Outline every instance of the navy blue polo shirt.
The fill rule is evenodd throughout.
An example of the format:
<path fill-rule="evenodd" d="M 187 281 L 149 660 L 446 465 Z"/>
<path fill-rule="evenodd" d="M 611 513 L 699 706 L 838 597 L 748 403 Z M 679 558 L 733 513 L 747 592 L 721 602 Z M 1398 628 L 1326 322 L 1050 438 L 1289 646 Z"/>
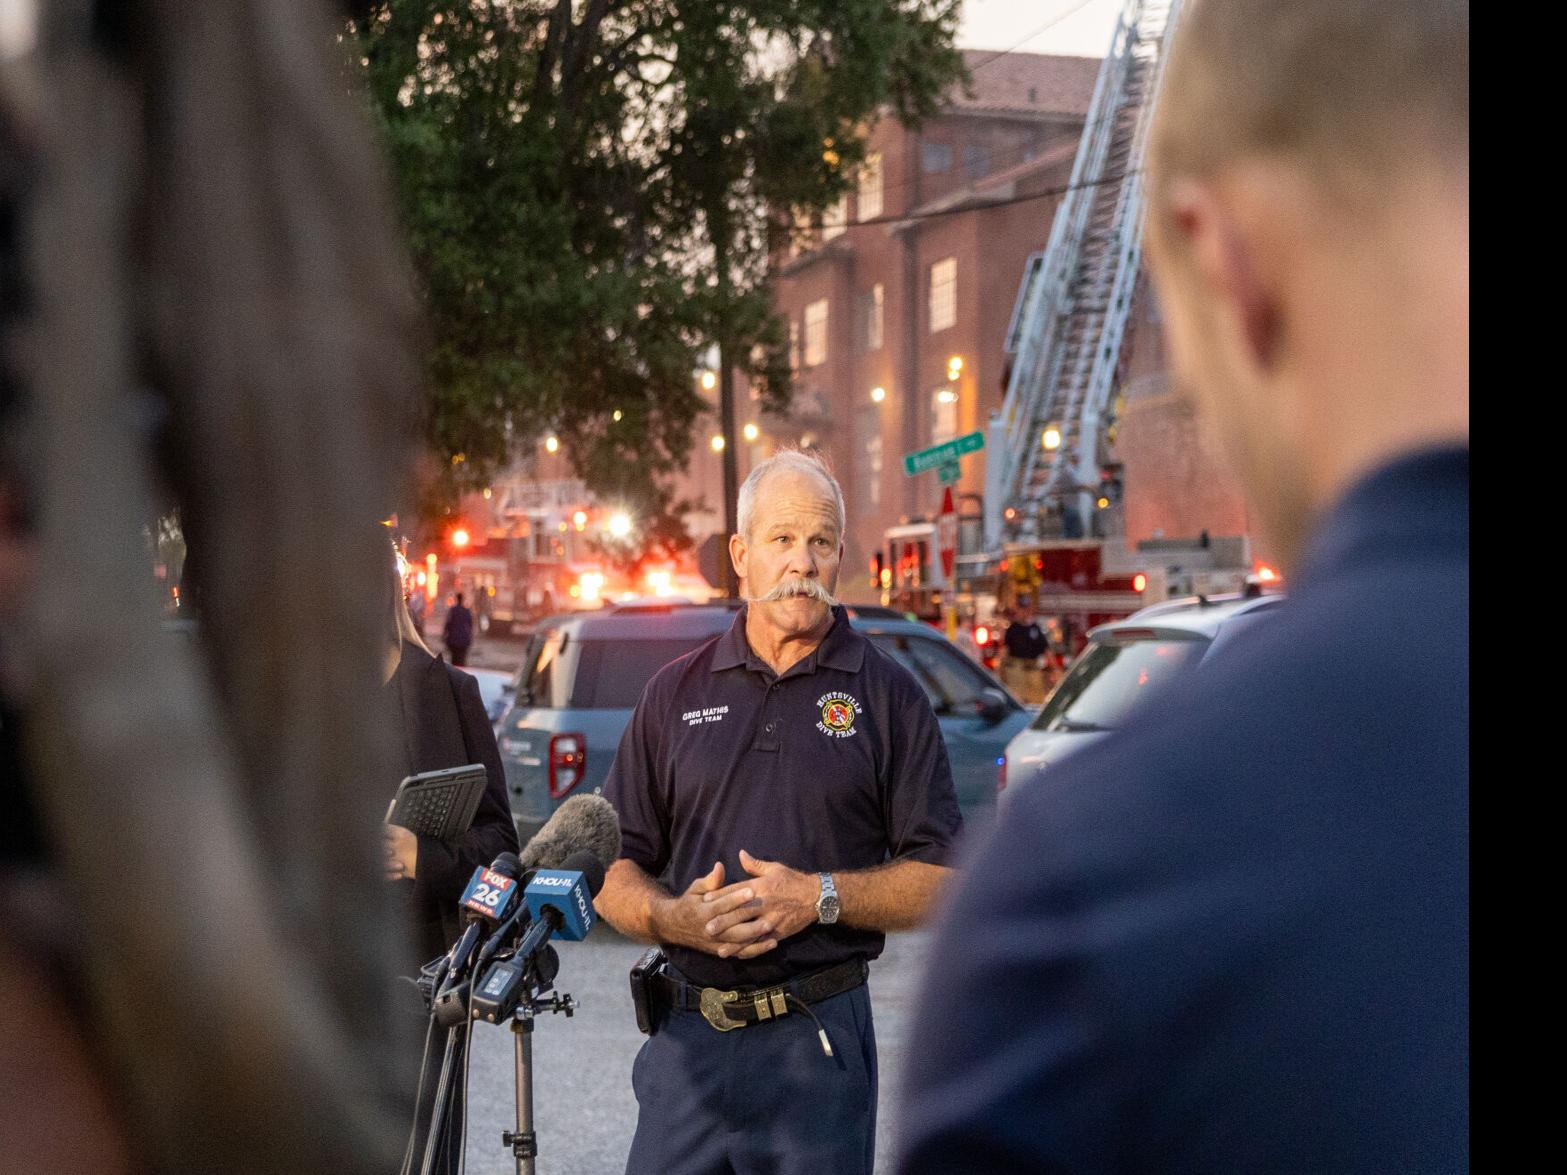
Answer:
<path fill-rule="evenodd" d="M 649 683 L 623 736 L 603 792 L 619 812 L 625 856 L 678 895 L 722 860 L 728 884 L 745 878 L 738 851 L 808 872 L 862 870 L 896 859 L 946 865 L 961 824 L 946 749 L 927 696 L 910 675 L 853 629 L 843 608 L 836 608 L 832 625 L 818 648 L 779 676 L 750 650 L 745 634 L 746 609 L 740 610 L 730 630 L 661 670 Z M 725 959 L 666 943 L 671 962 L 693 983 L 727 988 L 765 986 L 855 958 L 875 959 L 884 947 L 883 933 L 840 925 L 813 925 L 754 960 Z"/>

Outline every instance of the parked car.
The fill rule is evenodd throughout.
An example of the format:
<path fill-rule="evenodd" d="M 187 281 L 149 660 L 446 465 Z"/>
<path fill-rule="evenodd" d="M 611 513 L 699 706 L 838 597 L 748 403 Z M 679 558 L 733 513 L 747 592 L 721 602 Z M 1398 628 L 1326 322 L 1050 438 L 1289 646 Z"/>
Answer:
<path fill-rule="evenodd" d="M 1061 759 L 1110 735 L 1151 694 L 1186 675 L 1215 652 L 1267 617 L 1285 601 L 1283 596 L 1228 595 L 1174 600 L 1147 607 L 1122 620 L 1098 626 L 1089 632 L 1087 645 L 1032 720 L 1006 747 L 998 787 L 1020 784 Z"/>
<path fill-rule="evenodd" d="M 464 666 L 463 671 L 474 677 L 479 686 L 482 702 L 493 728 L 499 737 L 501 719 L 510 705 L 515 685 L 516 674 L 507 671 Z"/>
<path fill-rule="evenodd" d="M 550 617 L 536 625 L 514 684 L 514 698 L 501 723 L 499 739 L 513 813 L 524 838 L 535 833 L 569 794 L 595 791 L 603 785 L 628 720 L 648 681 L 660 668 L 729 629 L 736 604 L 679 605 L 660 600 Z M 930 628 L 885 609 L 848 606 L 852 626 L 911 672 L 925 690 L 938 717 L 950 757 L 960 806 L 967 810 L 994 804 L 997 765 L 1008 741 L 1027 721 L 1028 714 L 998 682 Z"/>

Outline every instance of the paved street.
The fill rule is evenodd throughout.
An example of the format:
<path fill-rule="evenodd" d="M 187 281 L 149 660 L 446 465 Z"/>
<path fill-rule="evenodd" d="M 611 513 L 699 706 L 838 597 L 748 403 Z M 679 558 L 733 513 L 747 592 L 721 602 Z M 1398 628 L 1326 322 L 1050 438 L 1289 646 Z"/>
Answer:
<path fill-rule="evenodd" d="M 642 1038 L 635 1029 L 626 974 L 643 949 L 600 924 L 585 942 L 560 944 L 559 988 L 575 996 L 582 1007 L 572 1019 L 548 1015 L 537 1024 L 534 1060 L 540 1175 L 615 1175 L 623 1169 L 636 1116 L 629 1071 Z M 509 1030 L 481 1023 L 474 1028 L 467 1169 L 473 1175 L 508 1175 L 515 1170 L 509 1151 L 500 1145 L 500 1133 L 514 1122 L 513 1046 Z M 882 1088 L 877 1172 L 890 1171 L 891 1110 L 908 1029 L 907 1013 L 923 956 L 926 932 L 890 936 L 886 953 L 873 967 L 871 986 L 880 1059 Z"/>

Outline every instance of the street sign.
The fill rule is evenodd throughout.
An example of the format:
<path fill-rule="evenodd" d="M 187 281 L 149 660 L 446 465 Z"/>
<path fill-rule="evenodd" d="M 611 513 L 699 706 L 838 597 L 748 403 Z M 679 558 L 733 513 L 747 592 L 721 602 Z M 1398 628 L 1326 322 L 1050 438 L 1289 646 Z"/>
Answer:
<path fill-rule="evenodd" d="M 949 485 L 958 482 L 961 477 L 961 465 L 956 459 L 942 464 L 938 469 L 938 484 Z"/>
<path fill-rule="evenodd" d="M 975 431 L 950 441 L 905 455 L 903 460 L 907 476 L 912 476 L 955 462 L 963 455 L 981 450 L 984 446 L 984 436 L 982 431 Z"/>
<path fill-rule="evenodd" d="M 937 519 L 936 534 L 939 558 L 944 581 L 948 585 L 953 585 L 957 542 L 958 524 L 952 488 L 949 484 L 943 491 L 942 507 Z"/>

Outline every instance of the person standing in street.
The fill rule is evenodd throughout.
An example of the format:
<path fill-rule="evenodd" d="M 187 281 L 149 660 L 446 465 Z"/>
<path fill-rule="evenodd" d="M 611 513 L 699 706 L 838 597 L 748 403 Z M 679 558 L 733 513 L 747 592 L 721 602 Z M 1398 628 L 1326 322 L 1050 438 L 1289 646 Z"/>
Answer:
<path fill-rule="evenodd" d="M 621 932 L 663 947 L 644 989 L 650 1034 L 632 1071 L 640 1113 L 627 1165 L 629 1175 L 723 1175 L 763 1171 L 784 1175 L 872 1175 L 878 1065 L 866 978 L 887 932 L 921 923 L 944 879 L 961 825 L 946 750 L 926 694 L 910 675 L 855 631 L 834 598 L 843 551 L 845 511 L 840 487 L 819 459 L 789 450 L 759 464 L 742 485 L 730 554 L 747 601 L 728 632 L 661 670 L 647 686 L 621 742 L 604 790 L 620 814 L 623 846 L 596 904 Z"/>
<path fill-rule="evenodd" d="M 1045 692 L 1043 659 L 1050 649 L 1048 638 L 1034 616 L 1030 596 L 1021 596 L 1003 637 L 1006 652 L 1003 662 L 1003 681 L 1019 698 L 1029 703 L 1043 703 Z"/>
<path fill-rule="evenodd" d="M 382 705 L 395 719 L 401 770 L 408 775 L 480 763 L 486 768 L 486 785 L 470 827 L 455 841 L 447 842 L 388 823 L 382 827 L 384 878 L 395 887 L 408 914 L 415 955 L 405 960 L 407 974 L 414 975 L 423 963 L 448 951 L 462 932 L 458 903 L 472 872 L 504 852 L 519 852 L 519 838 L 509 803 L 498 747 L 475 679 L 432 654 L 417 633 L 406 604 L 400 558 L 394 545 L 383 605 Z M 432 1080 L 419 1089 L 411 1154 L 423 1156 L 436 1095 L 436 1083 Z M 446 1118 L 439 1152 L 448 1171 L 458 1170 L 462 1134 L 457 1119 Z M 459 1035 L 453 1063 L 461 1066 L 467 1041 Z"/>
<path fill-rule="evenodd" d="M 1447 0 L 1197 0 L 1185 7 L 1161 87 L 1148 160 L 1148 245 L 1175 377 L 1219 436 L 1286 571 L 1290 599 L 1208 659 L 1184 687 L 1152 700 L 1113 737 L 1060 761 L 1019 789 L 942 916 L 917 1012 L 901 1120 L 901 1175 L 965 1172 L 1452 1172 L 1468 1170 L 1468 580 L 1469 418 L 1468 3 Z"/>
<path fill-rule="evenodd" d="M 464 593 L 458 592 L 446 616 L 443 628 L 443 640 L 451 657 L 451 665 L 464 667 L 473 640 L 474 626 L 473 613 L 464 605 Z"/>

